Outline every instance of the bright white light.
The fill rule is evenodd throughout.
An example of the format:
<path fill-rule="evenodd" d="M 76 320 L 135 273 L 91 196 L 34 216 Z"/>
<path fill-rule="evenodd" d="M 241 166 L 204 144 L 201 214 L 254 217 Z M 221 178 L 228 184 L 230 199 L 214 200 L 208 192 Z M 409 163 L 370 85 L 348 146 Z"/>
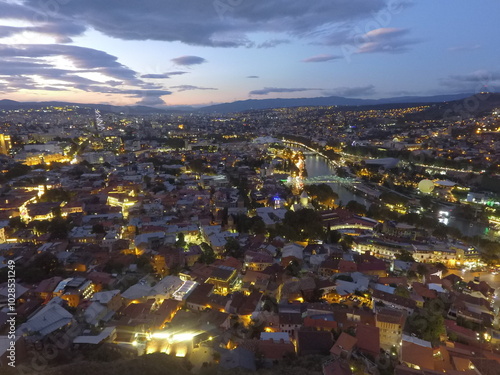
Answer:
<path fill-rule="evenodd" d="M 157 339 L 169 339 L 171 336 L 171 334 L 164 332 L 156 332 L 152 334 L 151 337 Z"/>
<path fill-rule="evenodd" d="M 177 348 L 175 356 L 178 357 L 185 357 L 187 353 L 187 348 L 185 347 L 181 347 L 183 348 Z"/>
<path fill-rule="evenodd" d="M 180 342 L 192 340 L 196 335 L 196 334 L 188 332 L 184 333 L 182 333 L 174 334 L 169 341 L 172 342 Z"/>
<path fill-rule="evenodd" d="M 447 218 L 442 218 L 438 219 L 439 222 L 445 225 L 448 225 L 449 221 L 449 219 Z"/>
<path fill-rule="evenodd" d="M 172 333 L 164 332 L 155 332 L 150 336 L 154 339 L 160 339 L 166 340 L 170 343 L 189 341 L 199 334 L 203 332 L 202 331 L 198 332 L 189 331 L 187 332 Z"/>

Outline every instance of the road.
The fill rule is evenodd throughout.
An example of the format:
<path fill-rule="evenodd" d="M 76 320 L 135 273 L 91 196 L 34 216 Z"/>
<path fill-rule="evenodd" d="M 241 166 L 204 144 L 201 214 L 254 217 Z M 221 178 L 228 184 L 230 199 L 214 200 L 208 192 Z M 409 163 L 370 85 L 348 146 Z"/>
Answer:
<path fill-rule="evenodd" d="M 453 273 L 463 278 L 466 282 L 470 281 L 474 279 L 474 277 L 479 277 L 479 280 L 487 282 L 490 286 L 496 289 L 500 288 L 500 274 L 495 275 L 487 271 L 485 272 L 477 272 L 463 271 L 453 270 L 449 273 Z"/>
<path fill-rule="evenodd" d="M 473 278 L 478 276 L 480 281 L 484 281 L 490 285 L 491 287 L 495 289 L 495 298 L 493 306 L 496 314 L 500 311 L 500 274 L 495 275 L 488 271 L 484 272 L 478 272 L 462 271 L 454 270 L 449 273 L 453 273 L 463 278 L 465 282 L 468 282 L 475 279 Z"/>

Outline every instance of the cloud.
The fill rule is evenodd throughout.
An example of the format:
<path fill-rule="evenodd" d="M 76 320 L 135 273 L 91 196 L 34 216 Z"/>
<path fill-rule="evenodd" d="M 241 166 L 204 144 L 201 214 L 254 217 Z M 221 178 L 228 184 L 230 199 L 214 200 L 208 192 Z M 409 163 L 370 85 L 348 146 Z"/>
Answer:
<path fill-rule="evenodd" d="M 486 70 L 477 70 L 468 74 L 458 75 L 451 75 L 450 78 L 455 81 L 464 82 L 487 82 L 496 81 L 500 80 L 500 72 L 493 72 Z"/>
<path fill-rule="evenodd" d="M 136 105 L 153 106 L 162 106 L 167 104 L 164 100 L 159 97 L 151 96 L 145 96 L 147 97 L 143 97 L 140 101 L 136 102 Z"/>
<path fill-rule="evenodd" d="M 265 49 L 269 48 L 273 48 L 277 46 L 282 44 L 286 44 L 290 43 L 290 40 L 286 39 L 273 39 L 269 40 L 257 45 L 257 48 L 265 48 Z"/>
<path fill-rule="evenodd" d="M 179 71 L 175 71 L 173 72 L 169 72 L 161 74 L 145 74 L 141 75 L 141 78 L 148 79 L 167 79 L 174 75 L 181 75 L 189 73 L 187 72 Z"/>
<path fill-rule="evenodd" d="M 261 78 L 259 76 L 253 75 L 249 75 L 251 76 L 247 76 L 246 78 L 253 79 Z"/>
<path fill-rule="evenodd" d="M 466 92 L 493 91 L 497 91 L 500 86 L 500 72 L 496 71 L 480 70 L 476 70 L 476 71 L 469 73 L 458 75 L 451 75 L 440 80 L 440 84 L 457 92 Z"/>
<path fill-rule="evenodd" d="M 417 43 L 417 41 L 403 38 L 409 33 L 409 29 L 391 28 L 378 28 L 380 29 L 373 30 L 363 35 L 360 39 L 364 41 L 359 47 L 357 53 L 363 54 L 364 53 L 398 53 L 406 51 L 409 45 Z"/>
<path fill-rule="evenodd" d="M 81 35 L 86 29 L 84 25 L 67 22 L 62 21 L 58 23 L 50 23 L 38 26 L 27 26 L 23 27 L 13 26 L 0 26 L 0 38 L 6 37 L 10 37 L 27 32 L 42 34 L 54 37 L 57 43 L 68 43 L 72 42 L 71 36 Z"/>
<path fill-rule="evenodd" d="M 418 40 L 408 38 L 409 29 L 397 28 L 378 28 L 365 33 L 356 33 L 356 28 L 345 27 L 326 36 L 320 44 L 331 46 L 344 46 L 344 53 L 349 52 L 354 54 L 377 53 L 399 53 L 407 51 L 408 47 L 419 42 Z"/>
<path fill-rule="evenodd" d="M 23 90 L 69 91 L 74 90 L 107 94 L 117 94 L 140 99 L 141 104 L 148 103 L 165 104 L 161 97 L 173 93 L 157 85 L 146 82 L 137 77 L 138 73 L 118 62 L 116 57 L 99 50 L 69 45 L 51 44 L 40 45 L 36 44 L 21 44 L 17 45 L 0 45 L 0 92 L 8 93 Z M 58 69 L 52 61 L 53 57 L 62 57 L 73 64 L 74 69 Z M 86 73 L 99 73 L 107 79 L 104 83 L 85 77 Z M 170 74 L 181 74 L 181 72 L 171 72 Z"/>
<path fill-rule="evenodd" d="M 248 46 L 252 44 L 248 36 L 259 32 L 302 37 L 312 35 L 316 30 L 328 28 L 335 24 L 370 18 L 378 12 L 388 8 L 388 2 L 384 0 L 317 0 L 313 2 L 281 0 L 254 1 L 230 2 L 197 1 L 153 0 L 136 1 L 108 0 L 65 1 L 57 3 L 35 0 L 24 0 L 24 2 L 9 6 L 3 17 L 31 19 L 35 19 L 42 23 L 51 23 L 68 22 L 94 29 L 109 36 L 125 40 L 145 40 L 178 41 L 192 45 L 227 47 Z"/>
<path fill-rule="evenodd" d="M 480 44 L 477 44 L 473 45 L 466 45 L 456 46 L 448 48 L 448 51 L 451 52 L 456 52 L 471 51 L 476 50 L 481 48 L 481 46 Z"/>
<path fill-rule="evenodd" d="M 175 58 L 171 59 L 172 62 L 177 65 L 188 66 L 201 64 L 206 62 L 208 61 L 203 58 L 198 56 L 182 56 Z"/>
<path fill-rule="evenodd" d="M 338 87 L 324 94 L 328 96 L 333 96 L 333 95 L 337 96 L 350 97 L 362 97 L 374 95 L 376 92 L 374 85 L 366 85 L 368 86 L 352 87 Z"/>
<path fill-rule="evenodd" d="M 307 58 L 301 61 L 304 62 L 325 62 L 334 60 L 342 58 L 339 56 L 328 54 L 320 54 L 322 55 L 318 55 Z"/>
<path fill-rule="evenodd" d="M 328 34 L 322 38 L 320 44 L 330 46 L 339 46 L 347 44 L 352 44 L 354 40 L 355 34 L 352 27 L 344 26 L 344 28 L 335 30 L 334 32 Z"/>
<path fill-rule="evenodd" d="M 31 65 L 32 70 L 41 69 L 47 67 L 44 59 L 56 56 L 61 56 L 72 62 L 78 71 L 83 72 L 92 72 L 101 73 L 110 77 L 123 80 L 130 84 L 141 84 L 140 80 L 136 78 L 137 73 L 129 68 L 119 63 L 116 57 L 102 51 L 88 48 L 69 45 L 51 44 L 40 45 L 35 44 L 14 45 L 0 45 L 0 59 L 7 63 L 15 58 L 24 64 L 19 70 L 25 69 L 30 65 L 29 60 L 39 65 Z M 14 74 L 1 71 L 2 74 Z M 37 71 L 31 71 L 34 75 Z"/>
<path fill-rule="evenodd" d="M 315 90 L 319 90 L 321 89 L 313 88 L 281 88 L 269 87 L 265 87 L 265 88 L 258 90 L 254 90 L 249 92 L 249 95 L 267 95 L 271 93 L 284 93 L 299 92 Z"/>
<path fill-rule="evenodd" d="M 179 89 L 178 90 L 178 92 L 196 90 L 219 90 L 216 88 L 212 88 L 202 87 L 190 85 L 180 85 L 176 86 L 172 86 L 171 88 Z"/>

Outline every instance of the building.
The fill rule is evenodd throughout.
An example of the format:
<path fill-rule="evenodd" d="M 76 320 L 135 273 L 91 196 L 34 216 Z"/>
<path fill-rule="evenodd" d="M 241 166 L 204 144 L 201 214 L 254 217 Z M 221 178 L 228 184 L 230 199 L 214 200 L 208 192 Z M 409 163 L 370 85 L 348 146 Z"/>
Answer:
<path fill-rule="evenodd" d="M 372 302 L 375 307 L 380 304 L 389 306 L 392 308 L 400 310 L 404 310 L 408 312 L 408 314 L 412 314 L 417 306 L 416 302 L 412 299 L 403 297 L 398 295 L 392 294 L 377 290 L 374 290 L 372 294 Z"/>
<path fill-rule="evenodd" d="M 220 294 L 226 294 L 230 292 L 235 285 L 237 281 L 237 269 L 227 266 L 218 266 L 213 268 L 211 274 L 205 282 L 207 283 L 214 284 L 216 292 Z"/>
<path fill-rule="evenodd" d="M 403 335 L 401 349 L 401 362 L 405 365 L 411 368 L 421 370 L 419 369 L 435 370 L 434 359 L 434 352 L 430 342 L 407 335 Z"/>
<path fill-rule="evenodd" d="M 318 331 L 300 330 L 297 334 L 297 353 L 299 356 L 308 355 L 327 355 L 332 347 L 334 342 L 332 333 L 327 331 Z"/>
<path fill-rule="evenodd" d="M 399 344 L 401 342 L 403 329 L 406 319 L 406 314 L 404 310 L 400 310 L 384 308 L 377 312 L 376 317 L 376 325 L 379 329 L 380 335 L 380 345 L 383 349 L 388 350 L 392 347 Z"/>
<path fill-rule="evenodd" d="M 350 359 L 353 350 L 358 342 L 357 338 L 354 337 L 343 331 L 337 340 L 330 350 L 331 355 L 337 358 L 346 359 Z"/>
<path fill-rule="evenodd" d="M 93 296 L 94 290 L 94 286 L 91 280 L 88 280 L 82 277 L 77 277 L 75 278 L 69 278 L 61 281 L 54 290 L 54 296 L 59 297 L 67 302 L 69 307 L 77 307 L 82 299 L 88 299 Z"/>
<path fill-rule="evenodd" d="M 360 352 L 366 355 L 370 355 L 373 359 L 377 359 L 380 354 L 380 332 L 379 328 L 370 325 L 362 324 L 358 324 L 356 329 L 357 347 Z"/>
<path fill-rule="evenodd" d="M 11 139 L 10 135 L 2 134 L 0 134 L 0 154 L 8 155 L 10 150 L 12 146 Z"/>

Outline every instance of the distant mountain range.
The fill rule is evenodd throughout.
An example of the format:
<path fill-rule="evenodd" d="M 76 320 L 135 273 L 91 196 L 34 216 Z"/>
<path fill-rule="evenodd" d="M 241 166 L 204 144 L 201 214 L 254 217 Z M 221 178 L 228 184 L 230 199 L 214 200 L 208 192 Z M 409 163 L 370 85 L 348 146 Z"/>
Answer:
<path fill-rule="evenodd" d="M 253 99 L 213 105 L 198 109 L 203 112 L 222 113 L 240 112 L 250 110 L 258 110 L 274 108 L 296 107 L 301 106 L 360 106 L 390 104 L 419 103 L 434 103 L 458 100 L 474 95 L 470 93 L 464 93 L 462 94 L 443 95 L 431 96 L 411 96 L 395 97 L 380 99 L 364 99 L 348 98 L 336 96 L 309 98 L 279 99 Z"/>
<path fill-rule="evenodd" d="M 432 111 L 428 111 L 430 116 L 437 116 L 446 110 L 449 115 L 451 110 L 460 105 L 460 101 L 470 97 L 479 102 L 476 113 L 499 106 L 500 94 L 479 94 L 464 93 L 458 94 L 427 96 L 407 96 L 378 99 L 359 99 L 336 96 L 309 98 L 279 99 L 254 99 L 218 104 L 200 108 L 185 106 L 157 108 L 145 106 L 117 106 L 102 104 L 84 104 L 61 102 L 19 102 L 11 100 L 0 100 L 0 109 L 37 109 L 52 106 L 78 106 L 82 108 L 98 109 L 103 112 L 109 112 L 133 114 L 172 113 L 198 112 L 203 113 L 229 113 L 276 108 L 307 106 L 334 106 L 357 107 L 375 106 L 380 108 L 387 107 L 402 107 L 406 104 L 435 104 Z M 470 108 L 470 103 L 465 107 Z"/>
<path fill-rule="evenodd" d="M 0 110 L 27 109 L 33 108 L 34 109 L 39 109 L 44 107 L 59 106 L 78 106 L 81 108 L 86 108 L 97 109 L 103 112 L 108 112 L 138 114 L 165 113 L 181 113 L 185 111 L 178 109 L 182 108 L 186 110 L 193 111 L 194 109 L 190 107 L 175 107 L 157 108 L 145 106 L 118 106 L 102 104 L 85 104 L 53 101 L 45 102 L 21 102 L 5 99 L 0 101 Z"/>
<path fill-rule="evenodd" d="M 488 93 L 479 93 L 460 100 L 450 101 L 435 103 L 423 111 L 409 114 L 405 116 L 405 120 L 413 121 L 432 120 L 455 120 L 459 118 L 466 118 L 470 116 L 478 116 L 490 113 L 495 109 L 500 107 L 500 93 Z"/>

